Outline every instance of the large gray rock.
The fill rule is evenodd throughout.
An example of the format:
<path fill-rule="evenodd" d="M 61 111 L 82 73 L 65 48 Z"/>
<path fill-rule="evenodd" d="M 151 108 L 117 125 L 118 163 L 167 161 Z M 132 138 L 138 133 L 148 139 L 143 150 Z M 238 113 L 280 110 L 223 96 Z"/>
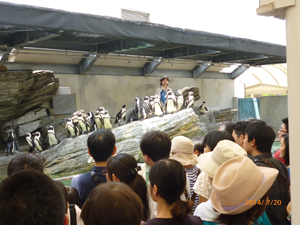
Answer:
<path fill-rule="evenodd" d="M 116 139 L 117 153 L 127 153 L 134 156 L 137 159 L 141 158 L 142 154 L 139 147 L 141 138 L 147 131 L 156 130 L 164 131 L 172 138 L 178 135 L 182 135 L 191 138 L 201 136 L 201 129 L 198 117 L 192 109 L 186 109 L 174 114 L 166 115 L 162 117 L 157 117 L 148 119 L 141 121 L 137 121 L 112 129 L 112 131 L 115 135 Z M 82 173 L 87 171 L 91 168 L 92 163 L 88 161 L 89 157 L 87 153 L 87 140 L 89 133 L 75 138 L 69 138 L 65 140 L 60 144 L 52 148 L 41 153 L 41 155 L 44 159 L 45 173 L 49 174 L 62 174 Z"/>
<path fill-rule="evenodd" d="M 0 123 L 13 119 L 15 119 L 23 115 L 27 112 L 40 106 L 51 99 L 55 95 L 57 91 L 59 86 L 59 82 L 57 78 L 55 78 L 52 71 L 42 71 L 23 70 L 19 71 L 10 71 L 0 72 Z"/>

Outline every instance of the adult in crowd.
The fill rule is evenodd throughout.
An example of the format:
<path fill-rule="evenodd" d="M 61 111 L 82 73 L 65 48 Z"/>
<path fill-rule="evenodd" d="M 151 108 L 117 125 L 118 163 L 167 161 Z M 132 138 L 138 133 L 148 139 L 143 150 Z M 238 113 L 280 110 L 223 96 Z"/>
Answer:
<path fill-rule="evenodd" d="M 272 157 L 271 151 L 272 145 L 276 136 L 274 131 L 266 122 L 259 120 L 250 123 L 246 129 L 245 133 L 244 148 L 252 157 L 253 162 L 258 166 L 268 167 L 277 169 L 279 172 L 278 178 L 275 181 L 270 190 L 269 197 L 270 201 L 280 201 L 281 204 L 276 205 L 272 204 L 267 205 L 266 210 L 267 215 L 272 225 L 280 225 L 285 224 L 286 216 L 286 207 L 290 200 L 289 189 L 288 171 L 284 165 L 278 160 Z"/>
<path fill-rule="evenodd" d="M 21 170 L 28 169 L 33 169 L 43 173 L 43 162 L 40 156 L 35 154 L 29 153 L 23 153 L 14 157 L 9 163 L 7 169 L 7 175 L 9 176 L 14 173 Z"/>
<path fill-rule="evenodd" d="M 157 217 L 149 220 L 144 225 L 155 225 L 159 224 L 164 225 L 172 224 L 185 225 L 201 225 L 202 223 L 200 217 L 188 216 L 188 214 L 192 209 L 192 205 L 187 202 L 180 199 L 181 194 L 183 193 L 186 185 L 186 177 L 185 170 L 182 165 L 178 161 L 171 159 L 165 159 L 157 162 L 153 165 L 150 171 L 149 177 L 150 181 L 150 188 L 151 198 L 156 202 L 158 206 Z"/>
<path fill-rule="evenodd" d="M 85 225 L 140 225 L 143 217 L 143 205 L 141 200 L 137 194 L 125 183 L 108 182 L 100 185 L 93 189 L 83 206 L 81 216 L 83 220 Z"/>
<path fill-rule="evenodd" d="M 199 195 L 195 193 L 193 188 L 198 176 L 200 172 L 196 165 L 198 164 L 198 157 L 194 155 L 194 148 L 193 141 L 190 139 L 186 137 L 182 136 L 177 136 L 172 139 L 172 142 L 170 154 L 170 159 L 173 159 L 181 163 L 185 170 L 187 177 L 189 180 L 189 184 L 190 184 L 187 191 L 190 195 L 192 197 L 193 203 L 193 208 L 191 213 L 193 213 L 199 203 Z"/>
<path fill-rule="evenodd" d="M 285 163 L 286 168 L 287 167 L 289 177 L 290 179 L 290 168 L 289 151 L 289 136 L 287 133 L 285 136 L 284 134 L 280 141 L 281 145 L 279 149 L 280 153 L 280 158 L 284 159 Z"/>
<path fill-rule="evenodd" d="M 149 172 L 152 165 L 159 160 L 169 158 L 169 156 L 171 148 L 171 140 L 169 136 L 165 132 L 161 131 L 148 131 L 142 138 L 140 144 L 140 148 L 142 152 L 144 161 L 146 164 L 146 176 L 145 178 L 147 186 L 149 182 Z M 149 188 L 148 190 L 149 207 L 150 213 L 150 218 L 153 218 L 157 216 L 157 203 L 152 200 L 149 195 Z"/>
<path fill-rule="evenodd" d="M 155 92 L 155 95 L 159 96 L 159 99 L 163 105 L 165 104 L 167 96 L 167 94 L 169 91 L 173 92 L 171 88 L 169 87 L 168 86 L 169 82 L 169 78 L 165 75 L 160 79 L 160 87 L 157 88 Z"/>
<path fill-rule="evenodd" d="M 279 129 L 277 135 L 278 133 L 278 139 L 280 143 L 281 141 L 283 136 L 289 133 L 288 118 L 284 118 L 283 120 L 282 118 L 282 123 Z M 273 157 L 277 159 L 283 163 L 284 164 L 286 164 L 285 158 L 280 157 L 280 150 L 278 150 L 275 152 Z"/>
<path fill-rule="evenodd" d="M 144 179 L 138 172 L 141 168 L 137 164 L 137 162 L 133 156 L 123 153 L 121 153 L 110 157 L 107 161 L 107 172 L 106 177 L 108 182 L 121 182 L 125 183 L 130 186 L 133 191 L 141 198 L 143 205 L 144 210 L 143 213 L 143 221 L 149 220 L 149 205 L 147 195 L 147 188 L 146 183 Z"/>
<path fill-rule="evenodd" d="M 242 147 L 243 147 L 243 143 L 245 138 L 245 131 L 247 127 L 250 123 L 249 121 L 240 121 L 236 122 L 233 126 L 233 128 L 232 135 L 236 143 Z"/>
<path fill-rule="evenodd" d="M 106 182 L 106 174 L 102 171 L 106 170 L 106 162 L 108 158 L 112 155 L 114 155 L 117 149 L 115 145 L 115 137 L 113 133 L 109 130 L 104 129 L 100 129 L 91 134 L 88 138 L 87 142 L 88 150 L 88 154 L 95 160 L 95 165 L 89 172 L 85 173 L 73 178 L 71 183 L 71 187 L 74 187 L 78 191 L 80 199 L 80 206 L 81 208 L 90 193 L 97 185 L 101 183 Z"/>
<path fill-rule="evenodd" d="M 66 213 L 66 203 L 62 191 L 54 181 L 46 175 L 36 170 L 30 169 L 24 169 L 12 174 L 3 180 L 0 184 L 0 225 L 16 225 L 25 224 L 36 225 L 40 224 L 47 225 L 68 225 L 69 219 Z"/>
<path fill-rule="evenodd" d="M 212 152 L 219 141 L 224 140 L 229 140 L 233 142 L 234 142 L 234 140 L 231 134 L 227 132 L 223 131 L 210 131 L 205 137 L 203 142 L 204 148 L 204 154 L 201 155 L 203 155 L 209 152 Z M 212 187 L 209 181 L 209 178 L 207 174 L 203 171 L 202 170 L 200 174 L 198 177 L 196 182 L 194 186 L 194 189 L 197 194 L 199 194 L 199 203 L 207 201 L 210 197 L 211 191 L 212 191 Z"/>
<path fill-rule="evenodd" d="M 203 222 L 204 225 L 212 225 L 216 224 L 229 225 L 233 224 L 238 225 L 254 224 L 259 225 L 271 225 L 265 212 L 266 205 L 270 204 L 268 197 L 268 192 L 275 180 L 278 174 L 278 170 L 272 168 L 262 167 L 258 167 L 247 157 L 243 156 L 239 156 L 228 160 L 219 167 L 214 176 L 213 183 L 214 190 L 211 195 L 211 201 L 215 210 L 220 213 L 215 222 Z"/>

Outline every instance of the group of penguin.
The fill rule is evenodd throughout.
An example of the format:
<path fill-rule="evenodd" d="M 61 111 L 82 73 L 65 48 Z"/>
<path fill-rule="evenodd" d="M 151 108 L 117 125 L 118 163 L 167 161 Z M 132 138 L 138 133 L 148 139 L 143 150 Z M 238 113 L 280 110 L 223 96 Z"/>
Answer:
<path fill-rule="evenodd" d="M 166 100 L 164 105 L 160 102 L 159 97 L 158 95 L 152 96 L 151 97 L 145 96 L 143 101 L 138 97 L 135 98 L 135 109 L 131 111 L 130 115 L 127 121 L 128 122 L 144 119 L 149 118 L 155 116 L 162 116 L 166 114 L 169 114 L 177 112 L 180 110 L 189 108 L 194 107 L 194 97 L 193 92 L 189 92 L 188 96 L 185 101 L 183 96 L 182 93 L 178 92 L 176 97 L 173 92 L 169 91 L 167 94 Z"/>
<path fill-rule="evenodd" d="M 31 134 L 32 133 L 26 133 L 26 140 L 29 146 L 30 147 L 28 152 L 32 153 L 33 152 L 41 152 L 53 146 L 54 146 L 61 142 L 60 141 L 57 137 L 55 133 L 54 128 L 53 126 L 49 126 L 48 129 L 47 135 L 45 141 L 42 137 L 40 132 L 35 132 Z"/>
<path fill-rule="evenodd" d="M 84 134 L 101 129 L 111 129 L 112 127 L 112 123 L 111 118 L 107 109 L 106 111 L 104 107 L 99 107 L 95 112 L 94 114 L 91 112 L 86 113 L 82 110 L 73 113 L 74 116 L 71 118 L 67 118 L 67 121 L 65 127 L 68 132 L 70 138 L 71 137 L 76 137 L 82 134 Z M 118 124 L 120 125 L 121 120 L 126 120 L 126 105 L 123 105 L 121 110 L 120 111 L 116 116 L 114 124 Z"/>

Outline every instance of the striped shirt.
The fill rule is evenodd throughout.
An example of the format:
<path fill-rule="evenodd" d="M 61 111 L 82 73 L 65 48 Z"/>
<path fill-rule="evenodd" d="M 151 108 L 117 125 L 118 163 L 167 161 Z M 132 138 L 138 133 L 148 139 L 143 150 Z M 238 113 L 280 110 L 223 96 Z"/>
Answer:
<path fill-rule="evenodd" d="M 193 188 L 195 183 L 197 179 L 198 169 L 196 165 L 194 165 L 193 168 L 189 169 L 185 169 L 188 180 L 189 178 L 190 184 L 190 190 L 191 196 L 193 195 L 194 191 L 194 189 Z M 196 196 L 193 207 L 192 214 L 193 214 L 196 208 L 199 204 L 199 196 L 197 193 Z"/>

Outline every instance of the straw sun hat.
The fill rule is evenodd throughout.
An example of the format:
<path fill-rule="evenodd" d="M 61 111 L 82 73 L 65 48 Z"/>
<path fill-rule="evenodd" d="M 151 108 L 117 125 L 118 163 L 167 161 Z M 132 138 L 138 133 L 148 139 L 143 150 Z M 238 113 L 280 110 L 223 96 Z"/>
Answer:
<path fill-rule="evenodd" d="M 194 146 L 193 141 L 186 137 L 182 136 L 177 136 L 172 139 L 172 142 L 170 154 L 170 158 L 179 161 L 183 166 L 192 165 L 196 165 L 198 162 L 198 157 L 194 155 Z"/>
<path fill-rule="evenodd" d="M 232 141 L 228 140 L 223 140 L 218 142 L 218 143 L 212 152 L 205 153 L 200 155 L 199 159 L 199 163 L 200 167 L 209 177 L 214 178 L 214 175 L 219 167 L 225 162 L 230 159 L 234 157 L 241 156 L 247 156 L 247 152 L 239 145 Z"/>
<path fill-rule="evenodd" d="M 266 167 L 257 167 L 248 157 L 241 156 L 230 159 L 221 165 L 215 174 L 213 181 L 213 185 L 214 189 L 211 195 L 211 201 L 214 208 L 222 214 L 234 215 L 242 213 L 254 206 L 267 192 L 273 184 L 278 174 L 278 170 Z"/>

